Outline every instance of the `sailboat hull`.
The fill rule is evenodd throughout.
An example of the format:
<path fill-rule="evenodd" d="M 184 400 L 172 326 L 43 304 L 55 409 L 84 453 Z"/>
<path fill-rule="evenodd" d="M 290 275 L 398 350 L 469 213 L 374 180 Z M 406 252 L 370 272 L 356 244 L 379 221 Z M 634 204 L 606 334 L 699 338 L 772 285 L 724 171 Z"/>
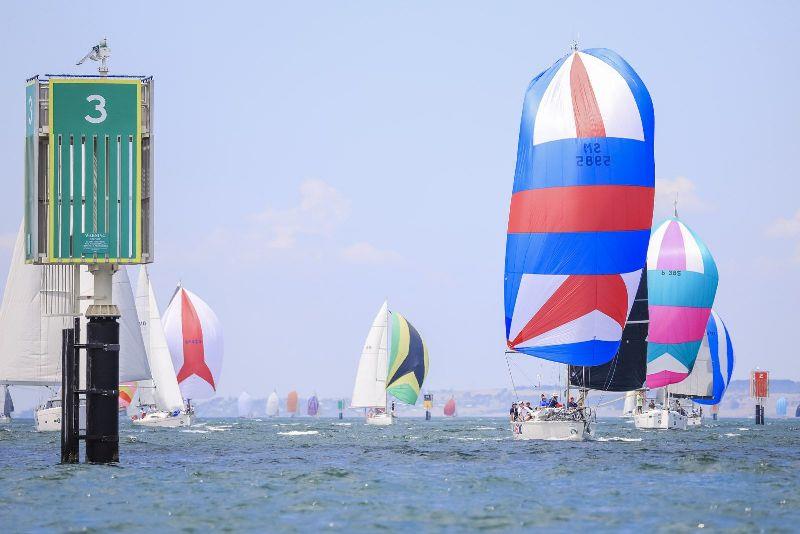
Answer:
<path fill-rule="evenodd" d="M 691 428 L 692 427 L 698 427 L 702 426 L 702 417 L 698 414 L 693 414 L 687 417 L 687 427 Z"/>
<path fill-rule="evenodd" d="M 567 441 L 583 441 L 591 438 L 594 432 L 592 424 L 586 421 L 554 421 L 533 420 L 521 422 L 511 422 L 511 429 L 515 440 L 544 440 Z"/>
<path fill-rule="evenodd" d="M 374 426 L 389 426 L 393 424 L 393 416 L 388 413 L 380 413 L 378 414 L 368 415 L 366 419 L 366 424 Z"/>
<path fill-rule="evenodd" d="M 60 432 L 61 428 L 62 409 L 60 405 L 55 407 L 40 407 L 36 409 L 34 417 L 35 431 L 40 432 Z M 79 407 L 79 418 L 82 426 L 85 421 L 85 405 L 82 401 Z"/>
<path fill-rule="evenodd" d="M 678 412 L 673 410 L 655 409 L 645 411 L 641 414 L 634 415 L 635 427 L 639 429 L 663 429 L 686 430 L 688 418 Z"/>
<path fill-rule="evenodd" d="M 194 420 L 194 412 L 181 412 L 175 416 L 172 412 L 163 411 L 148 412 L 143 416 L 131 420 L 132 424 L 138 426 L 169 428 L 187 427 L 191 426 Z"/>
<path fill-rule="evenodd" d="M 2 415 L 0 415 L 0 425 L 6 425 L 11 424 L 12 420 L 10 416 Z"/>

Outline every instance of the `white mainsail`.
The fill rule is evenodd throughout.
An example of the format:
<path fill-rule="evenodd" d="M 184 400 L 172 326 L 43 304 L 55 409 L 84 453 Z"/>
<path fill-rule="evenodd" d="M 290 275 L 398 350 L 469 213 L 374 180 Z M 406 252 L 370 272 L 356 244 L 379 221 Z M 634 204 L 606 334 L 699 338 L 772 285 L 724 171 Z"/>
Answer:
<path fill-rule="evenodd" d="M 266 405 L 266 412 L 267 416 L 271 417 L 275 417 L 279 415 L 279 399 L 277 394 L 274 390 L 269 396 Z"/>
<path fill-rule="evenodd" d="M 146 266 L 141 266 L 139 274 L 136 297 L 136 310 L 146 353 L 152 375 L 152 380 L 139 384 L 139 403 L 146 405 L 155 405 L 159 410 L 170 411 L 183 408 L 183 401 L 165 336 L 156 299 L 150 281 Z"/>
<path fill-rule="evenodd" d="M 61 383 L 61 343 L 62 329 L 72 326 L 72 316 L 49 313 L 47 309 L 55 310 L 74 309 L 71 294 L 49 277 L 45 267 L 25 264 L 25 245 L 24 228 L 21 224 L 14 247 L 6 284 L 0 309 L 0 383 L 23 385 L 57 385 Z M 57 266 L 62 271 L 52 271 L 67 277 L 72 268 Z M 47 307 L 42 300 L 46 295 Z"/>
<path fill-rule="evenodd" d="M 365 342 L 360 359 L 351 401 L 351 408 L 385 408 L 387 404 L 386 384 L 388 368 L 387 336 L 388 324 L 388 302 L 385 301 L 375 317 Z"/>
<path fill-rule="evenodd" d="M 713 397 L 713 368 L 709 344 L 708 337 L 704 335 L 694 366 L 691 372 L 683 381 L 669 386 L 669 391 L 670 395 L 679 395 L 697 397 Z"/>
<path fill-rule="evenodd" d="M 112 287 L 112 300 L 116 304 L 121 316 L 119 320 L 119 339 L 120 343 L 119 364 L 119 383 L 130 382 L 151 379 L 151 373 L 140 329 L 133 291 L 127 271 L 125 267 L 121 267 L 113 276 Z M 80 306 L 81 316 L 81 340 L 86 340 L 87 319 L 85 313 L 91 303 L 94 296 L 94 277 L 86 266 L 81 266 L 80 276 L 81 296 Z"/>

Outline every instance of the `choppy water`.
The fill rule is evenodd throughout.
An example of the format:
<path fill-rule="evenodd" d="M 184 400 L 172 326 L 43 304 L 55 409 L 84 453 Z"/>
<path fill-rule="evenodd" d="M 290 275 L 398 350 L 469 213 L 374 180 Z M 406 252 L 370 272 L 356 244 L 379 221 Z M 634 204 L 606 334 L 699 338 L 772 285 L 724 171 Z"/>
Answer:
<path fill-rule="evenodd" d="M 119 466 L 57 465 L 59 435 L 33 433 L 31 421 L 18 421 L 0 431 L 0 530 L 204 531 L 209 528 L 266 532 L 328 530 L 351 531 L 440 531 L 590 528 L 599 531 L 651 529 L 680 532 L 704 528 L 748 531 L 800 531 L 800 420 L 772 421 L 758 429 L 748 420 L 724 420 L 692 431 L 637 431 L 622 420 L 600 420 L 597 441 L 580 443 L 554 442 L 514 442 L 504 420 L 484 418 L 424 421 L 405 419 L 389 428 L 366 427 L 360 420 L 302 419 L 267 420 L 208 419 L 184 431 L 133 428 L 124 423 L 121 433 L 121 462 Z"/>

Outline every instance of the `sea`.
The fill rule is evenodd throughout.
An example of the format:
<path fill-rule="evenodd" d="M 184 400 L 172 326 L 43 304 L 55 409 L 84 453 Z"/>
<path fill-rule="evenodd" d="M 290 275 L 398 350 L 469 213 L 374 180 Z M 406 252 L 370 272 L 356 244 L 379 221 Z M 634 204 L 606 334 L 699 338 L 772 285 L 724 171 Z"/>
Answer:
<path fill-rule="evenodd" d="M 208 418 L 187 429 L 144 429 L 121 423 L 119 465 L 59 465 L 59 434 L 33 432 L 32 420 L 20 420 L 0 429 L 0 531 L 5 532 L 314 532 L 379 532 L 564 531 L 568 529 L 590 529 L 594 532 L 688 532 L 703 529 L 748 532 L 800 532 L 800 420 L 770 420 L 762 427 L 747 419 L 722 419 L 688 431 L 638 431 L 624 419 L 599 419 L 594 442 L 513 441 L 507 421 L 499 418 L 401 419 L 393 427 L 366 427 L 361 419 L 268 419 Z"/>

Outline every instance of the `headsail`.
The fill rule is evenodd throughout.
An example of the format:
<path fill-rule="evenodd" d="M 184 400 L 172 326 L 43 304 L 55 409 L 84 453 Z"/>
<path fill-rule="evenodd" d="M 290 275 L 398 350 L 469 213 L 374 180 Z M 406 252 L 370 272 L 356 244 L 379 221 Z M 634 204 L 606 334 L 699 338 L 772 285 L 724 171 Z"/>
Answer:
<path fill-rule="evenodd" d="M 610 361 L 600 365 L 587 367 L 583 366 L 570 366 L 570 385 L 578 387 L 604 391 L 629 392 L 643 387 L 646 377 L 648 320 L 647 281 L 646 269 L 643 269 L 635 299 L 622 334 L 621 344 L 616 354 Z"/>
<path fill-rule="evenodd" d="M 684 223 L 674 217 L 668 219 L 653 232 L 647 257 L 650 326 L 649 325 L 647 385 L 650 389 L 677 383 L 685 379 L 691 372 L 703 338 L 717 289 L 718 275 L 716 264 L 707 247 Z"/>
<path fill-rule="evenodd" d="M 576 365 L 600 365 L 616 355 L 645 261 L 652 220 L 654 195 L 653 110 L 650 95 L 638 75 L 618 54 L 604 48 L 572 52 L 533 79 L 526 93 L 520 128 L 517 162 L 509 217 L 505 265 L 505 309 L 507 345 L 513 350 L 549 360 Z"/>
<path fill-rule="evenodd" d="M 163 317 L 163 326 L 174 368 L 177 373 L 177 378 L 183 398 L 188 399 L 198 399 L 212 397 L 216 392 L 221 371 L 223 355 L 223 334 L 221 325 L 216 315 L 206 302 L 193 293 L 179 285 Z"/>
<path fill-rule="evenodd" d="M 697 403 L 717 405 L 721 401 L 732 377 L 735 359 L 730 335 L 720 316 L 712 309 L 706 328 L 706 334 L 713 370 L 713 395 L 711 399 L 698 399 Z"/>
<path fill-rule="evenodd" d="M 308 401 L 307 411 L 307 415 L 312 416 L 317 416 L 319 408 L 319 403 L 316 395 L 312 395 L 312 396 Z"/>
<path fill-rule="evenodd" d="M 428 351 L 423 339 L 415 328 L 400 314 L 396 312 L 390 312 L 390 326 L 391 338 L 388 376 L 386 389 L 393 396 L 402 402 L 411 405 L 415 404 L 428 371 L 429 364 Z"/>
<path fill-rule="evenodd" d="M 376 315 L 364 344 L 359 362 L 351 403 L 351 408 L 369 408 L 386 407 L 386 383 L 388 358 L 387 353 L 388 302 L 384 302 Z"/>

